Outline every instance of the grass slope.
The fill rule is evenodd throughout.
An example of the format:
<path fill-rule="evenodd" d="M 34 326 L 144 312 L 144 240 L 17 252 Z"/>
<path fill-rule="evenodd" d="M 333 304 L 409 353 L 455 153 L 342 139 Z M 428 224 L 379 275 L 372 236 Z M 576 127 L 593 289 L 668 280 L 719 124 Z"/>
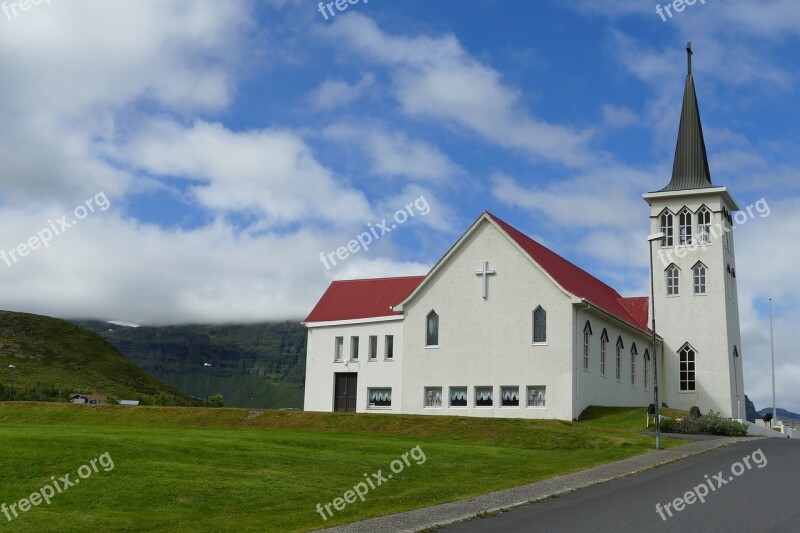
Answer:
<path fill-rule="evenodd" d="M 13 529 L 20 531 L 140 530 L 157 531 L 306 531 L 479 495 L 489 491 L 508 488 L 626 458 L 652 449 L 652 437 L 637 433 L 643 424 L 642 409 L 616 410 L 606 427 L 601 414 L 592 418 L 591 423 L 425 416 L 331 414 L 223 409 L 98 406 L 0 403 L 0 429 L 6 438 L 0 440 L 0 502 L 14 503 L 50 481 L 50 476 L 74 472 L 89 460 L 108 452 L 115 462 L 114 471 L 101 471 L 53 499 L 52 505 L 36 507 L 14 520 Z M 418 445 L 426 456 L 422 465 L 412 461 L 402 472 L 324 522 L 314 506 L 330 502 L 363 480 L 364 473 L 389 472 L 391 462 Z M 663 439 L 667 448 L 678 441 Z"/>
<path fill-rule="evenodd" d="M 45 389 L 70 393 L 74 392 L 106 394 L 122 398 L 134 399 L 143 396 L 154 396 L 160 393 L 175 397 L 177 402 L 189 404 L 189 399 L 179 391 L 159 381 L 129 361 L 98 335 L 59 319 L 37 315 L 4 311 L 0 311 L 0 358 L 2 385 L 7 396 L 11 376 L 8 365 L 15 364 L 14 385 L 16 397 L 22 399 L 27 395 L 33 399 Z"/>

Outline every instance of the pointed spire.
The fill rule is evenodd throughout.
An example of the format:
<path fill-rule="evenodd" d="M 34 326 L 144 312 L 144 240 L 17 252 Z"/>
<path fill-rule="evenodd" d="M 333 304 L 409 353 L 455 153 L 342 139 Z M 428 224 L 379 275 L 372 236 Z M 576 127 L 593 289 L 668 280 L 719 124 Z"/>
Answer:
<path fill-rule="evenodd" d="M 693 53 L 690 41 L 686 47 L 688 68 L 675 156 L 671 182 L 662 191 L 674 191 L 712 187 L 709 167 L 707 157 L 692 71 L 692 57 Z"/>

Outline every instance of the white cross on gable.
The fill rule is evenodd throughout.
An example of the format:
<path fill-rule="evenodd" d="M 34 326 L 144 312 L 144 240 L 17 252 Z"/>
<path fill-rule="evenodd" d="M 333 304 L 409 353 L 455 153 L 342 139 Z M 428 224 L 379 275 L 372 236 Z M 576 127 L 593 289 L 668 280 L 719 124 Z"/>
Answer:
<path fill-rule="evenodd" d="M 488 276 L 492 275 L 496 275 L 496 271 L 488 269 L 488 261 L 483 262 L 482 270 L 475 271 L 475 275 L 482 276 L 483 280 L 482 297 L 487 300 L 488 294 Z"/>

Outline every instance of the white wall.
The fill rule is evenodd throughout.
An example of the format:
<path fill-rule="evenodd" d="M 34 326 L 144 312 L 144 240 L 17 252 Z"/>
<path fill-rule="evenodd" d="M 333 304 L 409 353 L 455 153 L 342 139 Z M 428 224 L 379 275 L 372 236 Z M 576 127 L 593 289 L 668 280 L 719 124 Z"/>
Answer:
<path fill-rule="evenodd" d="M 659 243 L 654 244 L 654 282 L 657 330 L 665 343 L 662 365 L 658 370 L 662 387 L 660 391 L 660 401 L 667 402 L 670 407 L 687 410 L 695 404 L 704 412 L 711 410 L 718 411 L 724 416 L 738 417 L 737 391 L 743 417 L 744 397 L 741 361 L 742 353 L 739 331 L 738 306 L 726 292 L 726 264 L 735 268 L 734 254 L 724 249 L 721 231 L 706 247 L 678 247 L 679 221 L 678 213 L 684 205 L 694 212 L 693 221 L 695 238 L 697 223 L 696 212 L 703 204 L 712 211 L 711 227 L 721 222 L 723 204 L 729 211 L 731 207 L 721 192 L 706 189 L 701 191 L 683 191 L 679 194 L 667 193 L 649 196 L 652 207 L 651 230 L 654 234 L 660 230 L 659 215 L 666 206 L 674 213 L 675 246 L 662 248 Z M 678 352 L 687 341 L 696 351 L 696 390 L 692 392 L 680 392 Z M 665 263 L 675 263 L 680 269 L 680 296 L 667 297 Z M 706 295 L 694 295 L 692 267 L 700 260 L 707 266 Z M 735 345 L 740 355 L 734 372 L 733 351 Z M 680 248 L 680 254 L 673 252 L 676 247 Z"/>
<path fill-rule="evenodd" d="M 309 324 L 308 335 L 306 373 L 304 410 L 313 411 L 332 412 L 334 407 L 334 397 L 335 373 L 353 372 L 358 373 L 357 412 L 399 412 L 401 394 L 403 351 L 403 341 L 402 320 L 394 320 L 366 323 L 317 327 Z M 392 408 L 367 409 L 367 391 L 369 387 L 392 387 Z M 378 357 L 374 360 L 368 359 L 369 335 L 378 335 Z M 334 361 L 334 340 L 338 335 L 344 338 L 343 360 Z M 394 356 L 392 360 L 385 360 L 385 335 L 394 335 Z M 359 361 L 351 361 L 351 336 L 359 336 Z"/>
<path fill-rule="evenodd" d="M 573 419 L 571 367 L 573 363 L 572 307 L 570 298 L 558 288 L 510 241 L 485 220 L 405 308 L 404 365 L 402 407 L 403 413 L 478 416 Z M 539 304 L 547 311 L 547 345 L 532 345 L 532 313 Z M 430 310 L 435 310 L 440 318 L 438 348 L 425 348 L 425 321 Z M 544 384 L 547 388 L 546 407 L 526 408 L 526 388 Z M 468 386 L 467 408 L 448 408 L 449 386 Z M 520 407 L 500 407 L 500 386 L 518 386 L 520 390 Z M 444 399 L 442 408 L 424 408 L 424 390 L 426 386 L 442 386 Z M 494 407 L 475 407 L 475 386 L 492 386 L 494 390 Z M 488 299 L 482 298 L 482 278 L 475 275 L 485 260 L 497 274 L 489 278 Z"/>

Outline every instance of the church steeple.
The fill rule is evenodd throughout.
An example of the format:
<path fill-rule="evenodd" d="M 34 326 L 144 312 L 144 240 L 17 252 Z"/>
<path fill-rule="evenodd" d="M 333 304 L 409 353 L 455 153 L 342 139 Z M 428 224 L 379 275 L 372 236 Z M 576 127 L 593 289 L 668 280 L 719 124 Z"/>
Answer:
<path fill-rule="evenodd" d="M 692 50 L 691 43 L 687 43 L 687 51 L 688 69 L 679 130 L 671 181 L 661 192 L 697 189 L 712 187 L 710 173 L 692 72 Z"/>

